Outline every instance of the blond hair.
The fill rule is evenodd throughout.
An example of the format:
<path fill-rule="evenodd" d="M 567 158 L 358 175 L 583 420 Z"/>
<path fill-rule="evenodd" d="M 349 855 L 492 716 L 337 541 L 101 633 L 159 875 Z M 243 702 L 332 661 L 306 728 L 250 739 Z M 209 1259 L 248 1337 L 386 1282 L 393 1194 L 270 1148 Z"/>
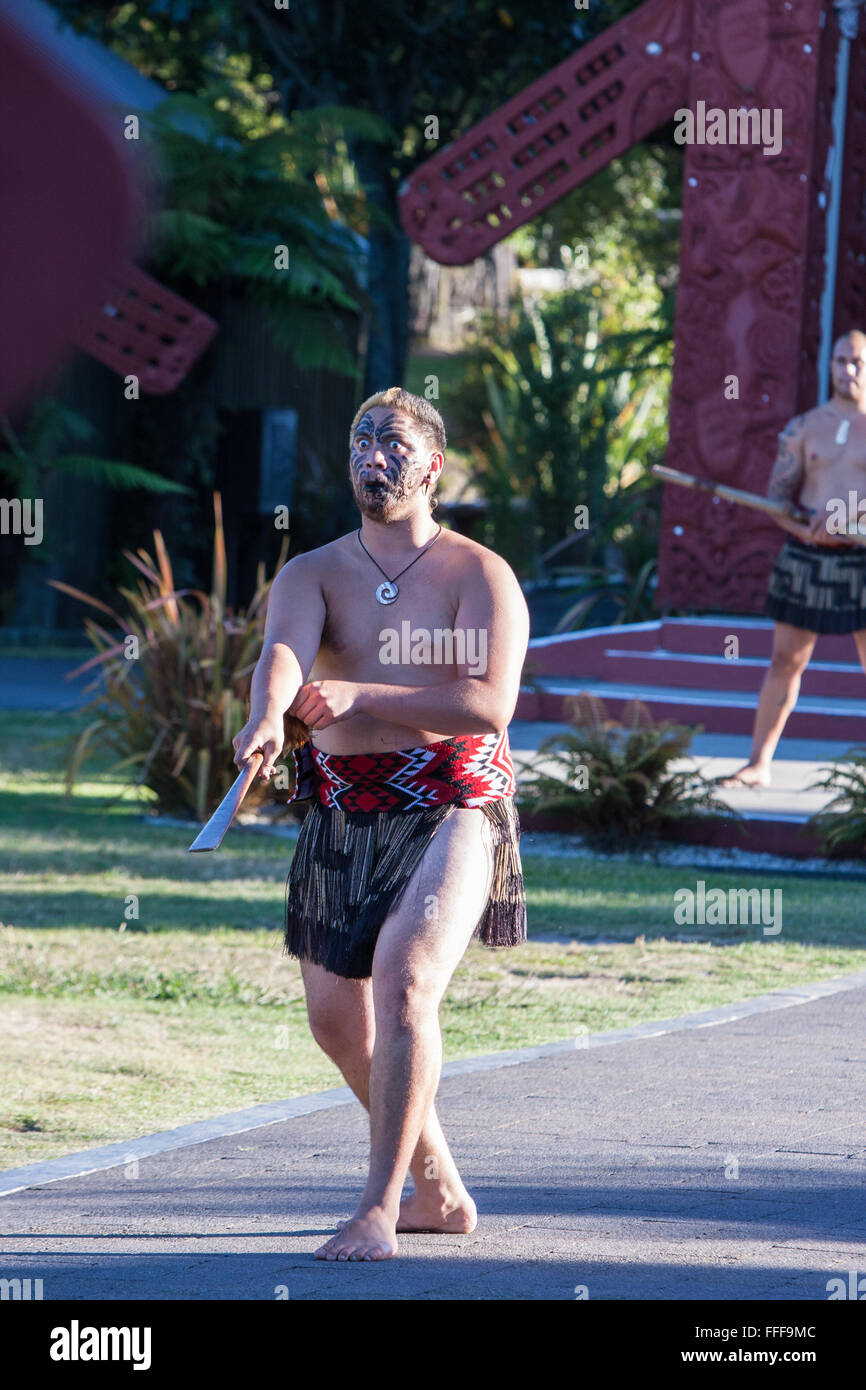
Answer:
<path fill-rule="evenodd" d="M 358 409 L 351 425 L 349 437 L 350 449 L 358 425 L 367 410 L 378 407 L 388 407 L 410 417 L 415 423 L 418 432 L 431 452 L 446 452 L 446 431 L 441 415 L 428 401 L 400 387 L 395 386 L 379 391 L 364 401 Z M 435 508 L 434 485 L 428 491 L 428 501 L 432 512 Z"/>

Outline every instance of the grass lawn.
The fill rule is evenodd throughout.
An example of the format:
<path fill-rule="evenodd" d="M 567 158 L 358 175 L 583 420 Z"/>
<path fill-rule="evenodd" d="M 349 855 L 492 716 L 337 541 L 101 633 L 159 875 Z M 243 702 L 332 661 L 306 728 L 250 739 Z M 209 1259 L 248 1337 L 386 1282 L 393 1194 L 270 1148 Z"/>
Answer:
<path fill-rule="evenodd" d="M 6 712 L 0 719 L 0 997 L 4 1043 L 0 1075 L 0 1168 L 140 1135 L 265 1101 L 340 1085 L 343 1080 L 309 1036 L 298 963 L 281 955 L 281 907 L 292 842 L 245 827 L 234 827 L 216 855 L 187 855 L 194 830 L 147 823 L 140 799 L 116 800 L 120 788 L 96 768 L 71 799 L 64 798 L 59 748 L 49 741 L 83 725 L 81 715 Z M 693 1011 L 866 967 L 866 936 L 860 883 L 695 871 L 665 866 L 525 854 L 530 942 L 515 951 L 490 951 L 473 941 L 451 984 L 441 1015 L 446 1060 L 564 1039 Z M 782 932 L 765 937 L 760 926 L 678 926 L 673 917 L 675 890 L 695 886 L 700 877 L 709 888 L 782 888 Z M 133 894 L 139 917 L 124 918 Z"/>

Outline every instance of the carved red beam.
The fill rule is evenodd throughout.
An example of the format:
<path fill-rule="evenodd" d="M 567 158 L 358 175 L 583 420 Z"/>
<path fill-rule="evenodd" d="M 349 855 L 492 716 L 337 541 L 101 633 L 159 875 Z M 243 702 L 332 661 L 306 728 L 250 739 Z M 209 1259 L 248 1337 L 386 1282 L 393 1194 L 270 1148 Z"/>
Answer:
<path fill-rule="evenodd" d="M 614 158 L 651 133 L 687 103 L 691 13 L 684 0 L 649 0 L 642 6 L 583 47 L 417 169 L 404 184 L 400 196 L 400 215 L 405 232 L 439 263 L 457 265 L 470 263 L 515 229 L 533 219 Z"/>
<path fill-rule="evenodd" d="M 824 276 L 830 125 L 839 24 L 837 11 L 824 0 L 652 0 L 600 35 L 412 174 L 402 194 L 401 215 L 406 232 L 440 263 L 462 264 L 482 254 L 680 110 L 750 108 L 784 116 L 782 147 L 770 157 L 750 144 L 686 144 L 673 377 L 666 462 L 759 493 L 765 489 L 781 430 L 792 415 L 815 404 L 819 312 Z M 678 487 L 664 494 L 657 601 L 664 606 L 761 612 L 779 532 L 756 510 L 746 513 L 714 507 L 709 496 L 684 497 Z M 866 182 L 866 21 L 852 50 L 834 334 L 863 323 L 863 233 L 858 210 Z"/>

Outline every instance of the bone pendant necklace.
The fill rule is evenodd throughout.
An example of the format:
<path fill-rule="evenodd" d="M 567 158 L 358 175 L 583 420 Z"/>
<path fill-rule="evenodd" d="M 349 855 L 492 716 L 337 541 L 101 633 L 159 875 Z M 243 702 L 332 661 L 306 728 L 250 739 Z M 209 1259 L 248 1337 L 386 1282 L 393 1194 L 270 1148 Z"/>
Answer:
<path fill-rule="evenodd" d="M 843 445 L 847 442 L 849 434 L 851 422 L 850 418 L 842 415 L 834 403 L 833 407 L 836 414 L 840 417 L 833 441 L 838 445 Z"/>
<path fill-rule="evenodd" d="M 387 605 L 394 603 L 399 595 L 399 588 L 395 581 L 430 549 L 441 533 L 442 529 L 441 524 L 436 535 L 422 551 L 410 563 L 393 578 L 389 578 L 385 572 L 367 549 L 362 540 L 360 530 L 356 533 L 362 548 L 384 577 L 386 582 L 379 585 L 376 591 L 376 599 L 380 604 Z"/>

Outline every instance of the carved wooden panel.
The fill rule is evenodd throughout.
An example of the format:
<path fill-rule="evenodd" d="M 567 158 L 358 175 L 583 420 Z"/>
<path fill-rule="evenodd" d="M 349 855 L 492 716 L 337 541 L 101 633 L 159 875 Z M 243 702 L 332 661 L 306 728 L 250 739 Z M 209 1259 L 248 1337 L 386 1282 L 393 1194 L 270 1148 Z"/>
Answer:
<path fill-rule="evenodd" d="M 807 231 L 815 201 L 816 158 L 820 160 L 822 140 L 814 119 L 822 69 L 821 0 L 803 0 L 799 3 L 699 0 L 694 9 L 689 107 L 733 109 L 743 106 L 781 112 L 782 145 L 779 153 L 765 155 L 760 144 L 693 144 L 686 146 L 681 253 L 675 332 L 675 368 L 671 400 L 667 465 L 752 491 L 765 492 L 779 432 L 800 407 L 798 397 L 804 328 L 815 338 L 817 319 L 814 307 L 807 316 Z M 674 487 L 667 487 L 663 504 L 659 597 L 666 606 L 751 611 L 762 608 L 769 569 L 785 534 L 760 514 Z"/>
<path fill-rule="evenodd" d="M 77 345 L 120 375 L 135 374 L 144 394 L 165 394 L 174 391 L 218 330 L 216 321 L 158 282 L 131 262 L 125 262 L 103 281 L 101 297 L 83 307 L 75 324 L 74 340 Z"/>
<path fill-rule="evenodd" d="M 837 290 L 835 308 L 836 333 L 840 333 L 856 327 L 866 332 L 866 9 L 861 9 L 859 19 L 859 31 L 850 48 L 851 60 L 849 75 L 840 225 Z"/>
<path fill-rule="evenodd" d="M 778 154 L 763 155 L 761 145 L 738 143 L 687 145 L 669 440 L 666 462 L 673 467 L 764 494 L 776 452 L 777 436 L 791 417 L 817 404 L 817 359 L 824 271 L 828 155 L 840 24 L 830 0 L 649 0 L 415 171 L 401 194 L 401 215 L 406 232 L 441 263 L 464 264 L 547 207 L 683 107 L 781 111 L 783 145 Z M 762 609 L 769 570 L 785 534 L 759 514 L 671 486 L 664 489 L 658 601 L 664 607 L 752 612 Z M 834 334 L 866 325 L 866 12 L 851 51 Z M 726 399 L 726 381 L 736 377 L 738 396 Z"/>
<path fill-rule="evenodd" d="M 797 401 L 796 413 L 813 408 L 817 403 L 821 305 L 825 275 L 826 233 L 827 163 L 832 140 L 832 114 L 835 95 L 835 74 L 836 44 L 834 34 L 830 41 L 824 40 L 820 49 L 818 87 L 813 115 L 815 134 L 812 164 L 809 179 L 809 199 L 805 246 L 805 273 L 803 297 L 803 325 L 800 344 Z"/>
<path fill-rule="evenodd" d="M 685 102 L 688 82 L 689 0 L 648 0 L 642 6 L 584 46 L 415 170 L 400 191 L 400 215 L 405 232 L 441 264 L 465 265 L 523 224 L 533 219 L 608 162 L 668 120 L 675 109 Z"/>

